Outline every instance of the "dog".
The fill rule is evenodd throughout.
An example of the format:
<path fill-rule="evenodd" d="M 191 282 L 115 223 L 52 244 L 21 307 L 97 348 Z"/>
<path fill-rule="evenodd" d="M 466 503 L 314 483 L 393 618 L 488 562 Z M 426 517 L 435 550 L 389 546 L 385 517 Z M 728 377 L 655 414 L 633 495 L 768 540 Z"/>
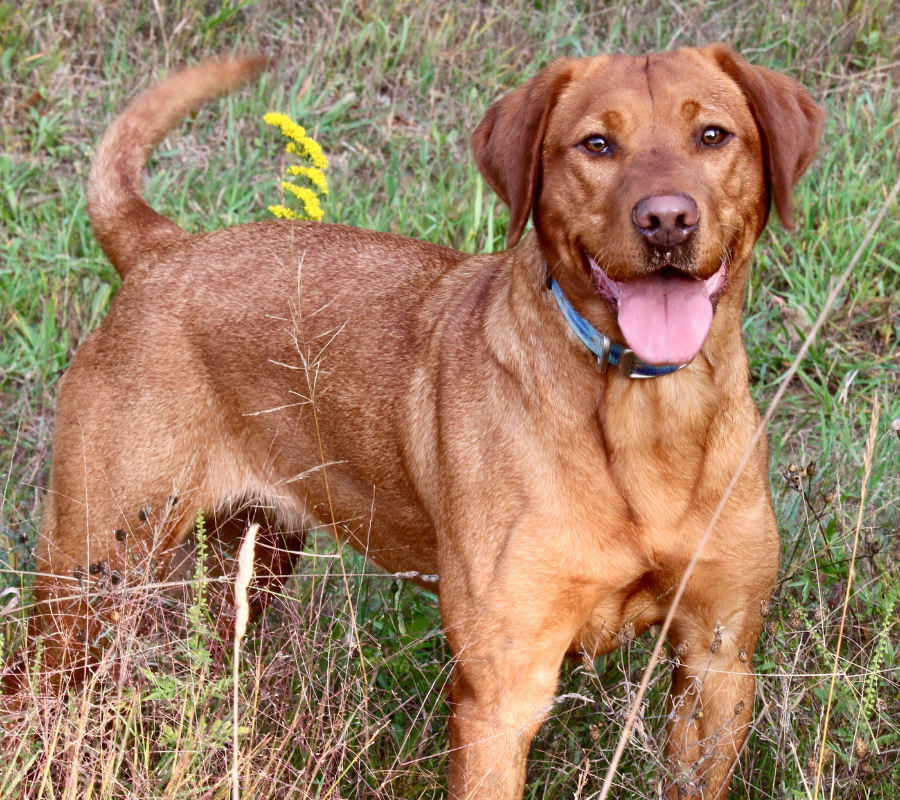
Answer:
<path fill-rule="evenodd" d="M 821 136 L 823 113 L 800 83 L 749 63 L 722 44 L 635 57 L 561 58 L 490 107 L 471 138 L 475 161 L 488 184 L 511 210 L 506 252 L 474 256 L 404 237 L 323 223 L 271 220 L 191 236 L 145 203 L 140 184 L 145 158 L 182 117 L 258 75 L 263 59 L 242 58 L 206 63 L 151 88 L 115 121 L 99 147 L 89 180 L 88 211 L 99 243 L 124 280 L 104 322 L 81 346 L 59 388 L 52 472 L 40 528 L 32 634 L 45 636 L 45 662 L 76 675 L 91 667 L 106 612 L 75 597 L 72 584 L 98 575 L 127 575 L 126 548 L 155 554 L 161 570 L 189 537 L 198 508 L 211 520 L 248 505 L 273 541 L 295 543 L 312 524 L 328 525 L 383 569 L 406 574 L 437 593 L 454 664 L 451 686 L 449 793 L 452 798 L 521 798 L 530 743 L 554 697 L 561 663 L 568 653 L 593 658 L 658 624 L 760 420 L 750 395 L 740 316 L 752 249 L 774 203 L 782 223 L 793 226 L 792 188 L 810 164 Z M 668 642 L 676 654 L 668 721 L 666 797 L 724 797 L 751 720 L 754 692 L 752 657 L 779 562 L 779 539 L 768 486 L 768 453 L 764 438 L 756 444 L 674 614 Z M 283 546 L 259 568 L 272 579 L 289 570 L 298 547 Z"/>

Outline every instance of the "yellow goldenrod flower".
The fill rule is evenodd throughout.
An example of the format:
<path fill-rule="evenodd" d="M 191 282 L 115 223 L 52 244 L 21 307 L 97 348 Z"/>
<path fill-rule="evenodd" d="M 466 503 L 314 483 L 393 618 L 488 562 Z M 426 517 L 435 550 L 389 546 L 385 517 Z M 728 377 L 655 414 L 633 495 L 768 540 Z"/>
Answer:
<path fill-rule="evenodd" d="M 286 149 L 290 152 L 309 158 L 313 166 L 319 169 L 323 169 L 327 168 L 328 162 L 318 142 L 308 136 L 304 136 L 299 142 L 289 144 Z"/>
<path fill-rule="evenodd" d="M 314 191 L 306 187 L 300 187 L 285 180 L 282 184 L 283 188 L 292 194 L 298 199 L 302 201 L 304 206 L 304 211 L 308 218 L 318 221 L 322 219 L 324 213 L 320 206 L 318 198 Z"/>
<path fill-rule="evenodd" d="M 304 165 L 292 165 L 287 168 L 288 175 L 307 179 L 311 187 L 297 185 L 289 181 L 283 181 L 282 186 L 291 195 L 302 202 L 303 210 L 299 213 L 281 205 L 269 207 L 270 212 L 278 218 L 289 219 L 310 219 L 318 221 L 322 219 L 324 214 L 319 202 L 318 194 L 328 194 L 328 184 L 324 171 L 329 164 L 320 145 L 313 139 L 306 135 L 305 129 L 285 115 L 277 112 L 269 112 L 264 117 L 264 122 L 279 129 L 282 135 L 289 140 L 285 150 L 308 162 Z"/>
<path fill-rule="evenodd" d="M 300 177 L 306 177 L 321 194 L 328 194 L 328 185 L 327 180 L 324 174 L 321 170 L 314 167 L 309 167 L 293 165 L 287 169 L 288 174 Z"/>
<path fill-rule="evenodd" d="M 282 205 L 268 207 L 268 209 L 275 217 L 285 219 L 299 219 L 300 217 L 296 212 Z"/>
<path fill-rule="evenodd" d="M 269 112 L 263 118 L 266 123 L 280 129 L 282 135 L 296 143 L 302 142 L 306 137 L 306 132 L 304 128 L 290 119 L 287 115 L 276 112 Z M 288 145 L 288 151 L 290 152 L 290 145 Z"/>

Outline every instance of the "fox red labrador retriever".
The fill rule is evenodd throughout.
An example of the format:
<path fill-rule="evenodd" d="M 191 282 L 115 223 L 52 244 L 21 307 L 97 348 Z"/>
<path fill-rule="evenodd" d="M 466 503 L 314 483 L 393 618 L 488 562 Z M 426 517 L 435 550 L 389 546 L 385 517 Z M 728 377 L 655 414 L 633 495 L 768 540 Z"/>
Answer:
<path fill-rule="evenodd" d="M 252 506 L 270 536 L 298 539 L 313 524 L 336 525 L 347 542 L 387 570 L 433 576 L 455 665 L 450 697 L 450 795 L 455 798 L 520 798 L 530 742 L 552 702 L 565 654 L 595 656 L 616 649 L 622 629 L 639 634 L 663 619 L 674 590 L 760 418 L 750 397 L 740 318 L 749 260 L 773 199 L 783 223 L 792 225 L 792 189 L 814 156 L 824 115 L 801 85 L 715 45 L 638 57 L 614 56 L 559 60 L 491 107 L 471 139 L 478 168 L 511 211 L 507 251 L 475 256 L 397 236 L 321 223 L 270 220 L 192 236 L 150 208 L 141 195 L 141 170 L 149 152 L 184 115 L 254 76 L 263 64 L 256 58 L 210 63 L 174 76 L 137 100 L 111 127 L 99 149 L 90 179 L 89 210 L 95 234 L 124 281 L 103 324 L 82 345 L 60 386 L 51 482 L 40 530 L 34 633 L 45 632 L 47 659 L 63 670 L 82 671 L 100 647 L 107 609 L 84 602 L 75 587 L 115 574 L 127 585 L 131 551 L 154 552 L 160 565 L 186 539 L 199 508 L 210 520 Z M 751 659 L 778 564 L 779 542 L 767 478 L 767 447 L 761 441 L 735 489 L 678 607 L 669 643 L 677 653 L 668 726 L 667 796 L 723 796 L 752 715 L 754 687 Z M 265 575 L 286 570 L 295 553 L 260 564 Z"/>

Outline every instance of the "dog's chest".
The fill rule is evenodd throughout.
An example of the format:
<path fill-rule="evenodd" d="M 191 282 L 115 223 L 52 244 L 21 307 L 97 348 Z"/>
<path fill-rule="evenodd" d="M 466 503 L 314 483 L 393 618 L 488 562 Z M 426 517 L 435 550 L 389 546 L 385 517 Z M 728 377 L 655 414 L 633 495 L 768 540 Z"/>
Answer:
<path fill-rule="evenodd" d="M 597 422 L 604 451 L 606 469 L 630 518 L 641 531 L 641 539 L 656 540 L 660 531 L 668 531 L 681 526 L 696 509 L 698 497 L 705 495 L 708 483 L 719 483 L 718 476 L 710 474 L 708 467 L 717 460 L 713 451 L 726 445 L 717 412 L 715 394 L 703 381 L 689 380 L 688 376 L 674 375 L 663 381 L 610 382 L 598 408 Z"/>

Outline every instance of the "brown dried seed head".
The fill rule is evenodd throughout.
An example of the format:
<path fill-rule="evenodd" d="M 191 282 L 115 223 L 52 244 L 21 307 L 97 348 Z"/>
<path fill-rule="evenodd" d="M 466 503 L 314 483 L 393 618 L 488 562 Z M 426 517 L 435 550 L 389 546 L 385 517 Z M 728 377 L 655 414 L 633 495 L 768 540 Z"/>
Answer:
<path fill-rule="evenodd" d="M 776 620 L 772 620 L 766 623 L 765 628 L 766 632 L 770 635 L 775 635 L 778 631 L 778 624 Z"/>
<path fill-rule="evenodd" d="M 806 467 L 806 474 L 810 477 L 814 477 L 817 473 L 817 465 L 815 461 L 811 461 Z"/>
<path fill-rule="evenodd" d="M 82 643 L 86 642 L 87 636 L 87 632 L 85 628 L 79 628 L 76 633 L 75 637 L 78 642 Z"/>
<path fill-rule="evenodd" d="M 736 703 L 734 710 L 734 715 L 737 716 L 741 714 L 744 710 L 745 706 L 745 701 L 741 700 Z"/>
<path fill-rule="evenodd" d="M 797 464 L 792 462 L 788 467 L 788 472 L 792 474 L 797 473 L 798 469 Z"/>
<path fill-rule="evenodd" d="M 73 577 L 77 580 L 81 581 L 85 576 L 85 571 L 83 565 L 77 565 L 73 571 Z"/>
<path fill-rule="evenodd" d="M 828 492 L 823 496 L 823 501 L 827 504 L 831 504 L 835 499 L 835 492 L 836 491 L 832 490 Z"/>
<path fill-rule="evenodd" d="M 679 657 L 686 655 L 690 648 L 690 643 L 686 639 L 677 646 L 676 652 Z"/>
<path fill-rule="evenodd" d="M 864 762 L 859 765 L 859 772 L 866 778 L 871 777 L 874 773 L 874 768 L 870 763 Z"/>
<path fill-rule="evenodd" d="M 596 743 L 601 738 L 601 734 L 599 729 L 597 725 L 591 725 L 589 729 L 592 740 Z"/>
<path fill-rule="evenodd" d="M 99 575 L 102 571 L 101 562 L 96 562 L 98 563 L 90 564 L 89 569 L 89 573 L 92 575 Z"/>
<path fill-rule="evenodd" d="M 738 655 L 739 661 L 742 663 L 747 663 L 749 659 L 748 660 L 748 655 L 744 647 L 740 647 Z"/>
<path fill-rule="evenodd" d="M 790 613 L 788 617 L 788 623 L 789 627 L 793 630 L 797 630 L 800 626 L 802 621 L 801 613 L 800 609 L 794 608 Z"/>
<path fill-rule="evenodd" d="M 816 623 L 820 623 L 824 620 L 825 616 L 825 610 L 820 606 L 816 608 L 816 609 L 813 615 L 813 618 Z"/>
<path fill-rule="evenodd" d="M 857 758 L 864 759 L 869 755 L 870 750 L 868 742 L 861 738 L 856 738 L 854 746 L 854 751 Z"/>
<path fill-rule="evenodd" d="M 147 512 L 145 509 L 141 509 L 138 513 L 138 518 L 141 522 L 145 522 L 146 521 L 148 517 Z"/>
<path fill-rule="evenodd" d="M 113 570 L 110 575 L 110 580 L 113 585 L 117 585 L 121 580 L 121 574 L 118 570 Z"/>
<path fill-rule="evenodd" d="M 120 542 L 124 542 L 126 540 L 127 534 L 124 529 L 117 529 L 115 532 L 115 539 Z"/>
<path fill-rule="evenodd" d="M 636 635 L 635 625 L 631 622 L 626 622 L 621 628 L 618 633 L 617 636 L 620 646 L 622 646 L 635 639 Z"/>
<path fill-rule="evenodd" d="M 721 634 L 717 632 L 710 647 L 710 652 L 714 654 L 718 652 L 721 648 L 722 643 L 722 639 Z"/>
<path fill-rule="evenodd" d="M 777 651 L 775 655 L 774 659 L 776 666 L 784 666 L 786 660 L 784 655 L 781 651 Z"/>
<path fill-rule="evenodd" d="M 698 708 L 693 712 L 692 716 L 694 719 L 701 720 L 706 716 L 703 710 Z"/>
<path fill-rule="evenodd" d="M 768 599 L 765 599 L 760 602 L 759 612 L 762 617 L 768 617 L 770 610 L 770 603 Z"/>

